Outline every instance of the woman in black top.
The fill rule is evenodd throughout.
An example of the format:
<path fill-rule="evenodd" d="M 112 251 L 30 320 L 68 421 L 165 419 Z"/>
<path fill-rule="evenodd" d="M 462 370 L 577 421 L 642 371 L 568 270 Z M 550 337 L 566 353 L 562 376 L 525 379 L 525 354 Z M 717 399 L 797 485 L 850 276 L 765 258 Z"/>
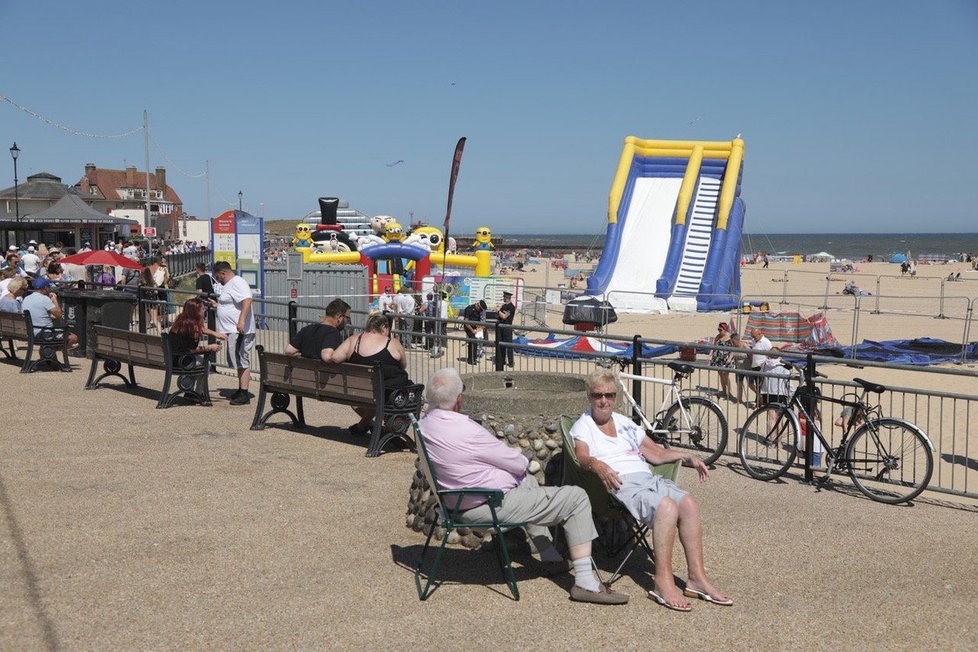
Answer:
<path fill-rule="evenodd" d="M 197 298 L 191 298 L 185 302 L 182 312 L 175 320 L 169 332 L 169 339 L 175 366 L 187 366 L 180 361 L 185 360 L 184 356 L 201 354 L 220 351 L 221 343 L 210 343 L 200 341 L 204 335 L 209 335 L 221 340 L 226 340 L 228 336 L 208 329 L 204 324 L 205 311 L 203 302 Z"/>
<path fill-rule="evenodd" d="M 399 341 L 391 337 L 391 325 L 388 317 L 380 313 L 374 313 L 369 316 L 361 333 L 347 338 L 333 353 L 332 360 L 337 363 L 348 361 L 352 363 L 371 365 L 379 363 L 383 373 L 385 394 L 390 389 L 413 384 L 406 371 L 407 357 L 405 350 Z M 350 427 L 351 433 L 358 434 L 369 432 L 376 410 L 372 408 L 353 408 L 360 417 L 360 422 Z"/>

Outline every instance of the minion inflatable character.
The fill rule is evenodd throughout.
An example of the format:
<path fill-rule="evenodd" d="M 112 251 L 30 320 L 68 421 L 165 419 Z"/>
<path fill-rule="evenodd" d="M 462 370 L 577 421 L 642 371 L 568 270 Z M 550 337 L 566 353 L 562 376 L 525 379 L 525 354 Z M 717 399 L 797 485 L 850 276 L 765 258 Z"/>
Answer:
<path fill-rule="evenodd" d="M 387 243 L 396 242 L 401 242 L 404 238 L 403 228 L 397 221 L 390 221 L 385 224 L 382 237 Z"/>
<path fill-rule="evenodd" d="M 494 246 L 491 241 L 492 237 L 492 233 L 490 228 L 485 226 L 481 226 L 476 229 L 475 236 L 475 241 L 473 245 L 473 250 L 493 250 Z"/>
<path fill-rule="evenodd" d="M 295 230 L 295 235 L 292 241 L 293 247 L 311 247 L 313 244 L 311 233 L 312 228 L 309 224 L 301 223 L 296 225 Z"/>
<path fill-rule="evenodd" d="M 443 252 L 445 244 L 443 234 L 438 228 L 427 226 L 422 226 L 415 229 L 404 241 L 405 244 L 418 246 L 430 250 L 432 254 Z"/>

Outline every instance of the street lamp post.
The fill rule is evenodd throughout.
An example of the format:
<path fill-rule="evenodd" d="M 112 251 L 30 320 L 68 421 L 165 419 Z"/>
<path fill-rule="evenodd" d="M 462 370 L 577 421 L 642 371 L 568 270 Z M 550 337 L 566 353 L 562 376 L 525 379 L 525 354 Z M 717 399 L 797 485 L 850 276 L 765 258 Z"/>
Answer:
<path fill-rule="evenodd" d="M 243 212 L 242 207 L 242 201 L 243 195 L 242 191 L 239 190 L 238 194 L 239 204 L 239 212 Z"/>
<path fill-rule="evenodd" d="M 18 173 L 17 175 L 17 160 L 19 156 L 20 150 L 17 146 L 16 141 L 9 150 L 13 160 L 14 172 L 14 178 L 15 184 L 14 188 L 15 192 L 15 207 L 16 221 L 19 229 L 20 220 L 19 207 Z"/>

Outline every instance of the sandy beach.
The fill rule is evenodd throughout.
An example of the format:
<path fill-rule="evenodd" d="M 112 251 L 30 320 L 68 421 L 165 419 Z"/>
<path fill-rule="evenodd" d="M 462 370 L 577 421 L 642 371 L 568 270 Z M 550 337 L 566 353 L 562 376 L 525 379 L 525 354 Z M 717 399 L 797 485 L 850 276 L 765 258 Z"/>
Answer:
<path fill-rule="evenodd" d="M 745 476 L 733 458 L 723 457 L 704 486 L 686 472 L 679 483 L 694 492 L 705 511 L 707 568 L 737 603 L 729 610 L 697 602 L 691 614 L 670 613 L 644 597 L 652 581 L 648 562 L 636 559 L 616 587 L 632 597 L 625 607 L 603 608 L 568 602 L 569 577 L 545 580 L 517 561 L 522 601 L 509 600 L 490 553 L 451 549 L 444 564 L 447 582 L 425 603 L 418 601 L 411 572 L 424 539 L 403 524 L 415 457 L 406 451 L 365 459 L 365 443 L 345 433 L 355 418 L 346 407 L 307 403 L 307 432 L 275 427 L 259 433 L 248 430 L 254 407 L 230 407 L 231 378 L 213 376 L 214 407 L 153 408 L 162 373 L 136 370 L 143 389 L 82 390 L 88 367 L 76 361 L 74 372 L 19 375 L 15 364 L 0 364 L 6 407 L 0 445 L 0 568 L 6 589 L 0 594 L 0 649 L 316 649 L 486 646 L 571 648 L 584 637 L 635 650 L 668 639 L 684 647 L 769 650 L 850 648 L 971 650 L 978 646 L 978 550 L 973 542 L 978 504 L 927 492 L 911 506 L 886 506 L 866 500 L 843 477 L 834 491 L 816 491 L 794 474 L 782 482 L 762 483 Z M 627 316 L 614 325 L 613 332 L 682 339 L 712 335 L 718 315 Z M 744 289 L 777 301 L 783 290 L 775 280 L 788 268 L 792 293 L 820 294 L 826 281 L 821 270 L 774 266 L 768 270 L 745 270 Z M 932 336 L 945 321 L 927 317 L 863 316 L 859 324 L 866 337 Z M 893 280 L 908 295 L 951 270 L 922 267 L 918 280 Z M 940 377 L 933 385 L 974 395 L 974 378 Z M 931 382 L 924 373 L 904 372 L 898 384 L 914 386 Z M 830 321 L 844 343 L 845 312 L 831 310 Z M 856 371 L 838 365 L 829 374 L 840 378 Z M 686 576 L 677 545 L 676 574 Z M 962 289 L 978 289 L 972 273 Z M 604 571 L 612 567 L 600 554 L 595 558 Z M 542 271 L 527 275 L 531 286 Z M 930 299 L 917 299 L 919 312 Z"/>

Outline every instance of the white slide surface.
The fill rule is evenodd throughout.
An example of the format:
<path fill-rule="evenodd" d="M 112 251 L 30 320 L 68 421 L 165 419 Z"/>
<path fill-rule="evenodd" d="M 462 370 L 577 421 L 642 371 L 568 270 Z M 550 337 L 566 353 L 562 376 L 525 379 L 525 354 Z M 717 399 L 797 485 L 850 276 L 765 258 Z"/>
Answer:
<path fill-rule="evenodd" d="M 613 274 L 605 290 L 607 300 L 617 309 L 627 312 L 652 313 L 668 313 L 667 301 L 654 296 L 655 284 L 662 274 L 670 242 L 672 222 L 682 178 L 638 178 L 635 183 L 626 215 L 619 251 Z"/>

